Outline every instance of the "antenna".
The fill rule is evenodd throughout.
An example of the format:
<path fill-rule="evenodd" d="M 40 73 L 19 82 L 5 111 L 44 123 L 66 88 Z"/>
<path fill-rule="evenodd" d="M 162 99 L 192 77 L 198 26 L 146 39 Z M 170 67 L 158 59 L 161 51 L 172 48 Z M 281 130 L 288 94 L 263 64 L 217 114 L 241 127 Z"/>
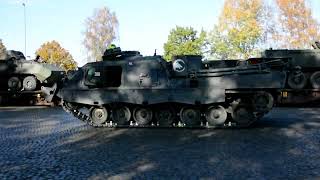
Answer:
<path fill-rule="evenodd" d="M 157 56 L 157 49 L 155 49 L 154 54 L 154 56 Z"/>
<path fill-rule="evenodd" d="M 26 35 L 27 37 L 26 28 L 26 4 L 24 3 L 22 3 L 22 5 L 24 9 L 24 28 L 25 42 L 24 41 L 25 45 L 25 53 L 24 51 L 25 55 L 26 57 L 27 55 L 26 48 L 27 44 L 26 46 L 27 42 L 27 38 Z"/>

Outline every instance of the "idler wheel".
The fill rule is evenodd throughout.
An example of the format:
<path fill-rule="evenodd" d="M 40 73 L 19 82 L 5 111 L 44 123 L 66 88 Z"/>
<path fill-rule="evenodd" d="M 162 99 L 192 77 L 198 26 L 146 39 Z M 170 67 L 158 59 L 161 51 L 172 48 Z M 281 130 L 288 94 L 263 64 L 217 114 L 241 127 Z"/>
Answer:
<path fill-rule="evenodd" d="M 195 108 L 189 107 L 184 107 L 186 108 L 182 108 L 180 112 L 180 119 L 182 122 L 183 123 L 187 126 L 198 126 L 200 124 L 201 118 L 200 120 L 201 116 L 200 110 L 199 110 Z"/>
<path fill-rule="evenodd" d="M 129 108 L 126 106 L 119 106 L 121 107 L 116 107 L 116 108 L 112 110 L 112 118 L 115 122 L 116 123 L 119 125 L 125 125 L 129 123 L 131 117 L 131 113 Z"/>
<path fill-rule="evenodd" d="M 9 77 L 8 84 L 8 88 L 12 91 L 17 91 L 21 90 L 22 87 L 20 79 L 17 77 L 11 77 L 10 79 Z"/>
<path fill-rule="evenodd" d="M 104 107 L 92 107 L 90 110 L 90 116 L 92 120 L 92 122 L 96 125 L 101 125 L 107 121 L 108 117 L 108 112 L 106 108 Z"/>
<path fill-rule="evenodd" d="M 223 125 L 225 122 L 227 118 L 227 113 L 224 107 L 219 105 L 220 106 L 210 106 L 207 110 L 205 114 L 206 119 L 210 127 L 211 126 L 216 126 Z"/>
<path fill-rule="evenodd" d="M 247 126 L 249 125 L 256 120 L 256 119 L 251 108 L 244 106 L 238 106 L 233 110 L 232 115 L 233 120 L 239 125 L 242 126 Z"/>
<path fill-rule="evenodd" d="M 318 89 L 320 88 L 320 71 L 316 71 L 318 72 L 315 72 L 311 75 L 310 80 L 310 82 L 313 88 Z"/>
<path fill-rule="evenodd" d="M 153 115 L 153 113 L 151 109 L 146 107 L 138 107 L 134 109 L 133 113 L 133 117 L 137 124 L 140 125 L 147 125 L 151 122 Z"/>
<path fill-rule="evenodd" d="M 24 78 L 23 81 L 23 86 L 26 91 L 32 91 L 36 89 L 37 85 L 37 81 L 35 77 L 33 76 L 28 76 Z"/>
<path fill-rule="evenodd" d="M 159 108 L 161 109 L 157 109 L 155 113 L 155 118 L 159 124 L 159 126 L 164 127 L 168 127 L 172 125 L 175 119 L 175 114 L 173 110 L 165 108 Z"/>
<path fill-rule="evenodd" d="M 254 110 L 260 113 L 265 113 L 269 112 L 272 108 L 274 103 L 274 99 L 272 95 L 270 93 L 266 92 L 259 92 L 255 94 L 253 98 L 253 104 Z"/>
<path fill-rule="evenodd" d="M 290 88 L 295 89 L 302 89 L 306 86 L 307 82 L 307 79 L 304 73 L 302 72 L 291 72 L 288 77 L 288 84 Z"/>

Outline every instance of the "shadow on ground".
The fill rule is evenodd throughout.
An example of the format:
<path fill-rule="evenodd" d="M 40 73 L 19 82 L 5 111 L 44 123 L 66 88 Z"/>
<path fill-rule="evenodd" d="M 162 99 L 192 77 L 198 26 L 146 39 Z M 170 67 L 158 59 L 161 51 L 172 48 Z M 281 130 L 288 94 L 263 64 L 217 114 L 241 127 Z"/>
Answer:
<path fill-rule="evenodd" d="M 46 109 L 33 109 L 12 111 L 0 110 L 0 134 L 2 147 L 0 151 L 5 153 L 0 157 L 0 178 L 25 178 L 32 177 L 57 178 L 124 179 L 140 178 L 149 179 L 173 179 L 224 178 L 228 179 L 259 178 L 309 178 L 320 177 L 320 157 L 319 153 L 320 145 L 320 114 L 318 109 L 306 109 L 278 108 L 266 117 L 248 129 L 231 129 L 227 130 L 215 129 L 204 130 L 176 129 L 97 129 L 89 127 L 65 113 L 60 108 L 50 108 Z"/>

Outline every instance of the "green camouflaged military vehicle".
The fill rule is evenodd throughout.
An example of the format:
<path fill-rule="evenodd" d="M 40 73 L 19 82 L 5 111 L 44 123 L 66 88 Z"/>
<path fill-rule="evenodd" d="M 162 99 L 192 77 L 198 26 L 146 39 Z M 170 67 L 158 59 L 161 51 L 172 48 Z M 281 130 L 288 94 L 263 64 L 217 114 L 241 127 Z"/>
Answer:
<path fill-rule="evenodd" d="M 160 56 L 142 56 L 138 51 L 123 51 L 119 48 L 110 50 L 106 50 L 100 62 L 87 63 L 65 80 L 62 87 L 57 89 L 57 94 L 63 101 L 63 108 L 79 119 L 95 127 L 194 127 L 198 128 L 225 127 L 246 127 L 262 117 L 271 110 L 278 95 L 278 90 L 285 87 L 286 71 L 273 70 L 265 64 L 240 66 L 229 64 L 224 65 L 218 64 L 203 64 L 201 55 L 175 56 L 172 62 L 167 62 Z"/>
<path fill-rule="evenodd" d="M 265 50 L 262 54 L 261 58 L 257 58 L 249 59 L 249 64 L 268 63 L 273 64 L 273 62 L 279 63 L 278 59 L 284 62 L 288 62 L 288 70 L 287 83 L 286 88 L 293 89 L 320 89 L 320 43 L 316 42 L 312 45 L 314 49 L 300 49 L 296 50 L 284 49 L 273 49 Z"/>
<path fill-rule="evenodd" d="M 316 42 L 312 45 L 314 49 L 297 49 L 293 50 L 287 49 L 271 49 L 263 51 L 261 57 L 248 59 L 249 60 L 244 61 L 249 65 L 268 64 L 268 66 L 275 70 L 282 70 L 285 63 L 286 65 L 285 70 L 287 74 L 286 82 L 284 88 L 280 90 L 282 94 L 277 103 L 283 105 L 303 105 L 316 106 L 320 100 L 320 42 Z"/>
<path fill-rule="evenodd" d="M 0 60 L 0 86 L 1 90 L 7 90 L 16 92 L 21 91 L 31 91 L 40 90 L 42 86 L 53 86 L 57 82 L 58 82 L 64 77 L 65 73 L 62 69 L 50 64 L 40 63 L 35 60 L 26 60 L 24 56 L 21 52 L 17 51 L 8 51 L 7 59 Z"/>
<path fill-rule="evenodd" d="M 33 93 L 37 92 L 41 93 L 43 88 L 56 86 L 64 78 L 65 74 L 64 70 L 54 65 L 38 62 L 38 59 L 32 60 L 26 60 L 26 59 L 22 52 L 10 50 L 11 51 L 7 51 L 6 59 L 0 59 L 0 96 L 4 97 L 8 93 L 17 95 L 23 93 Z"/>

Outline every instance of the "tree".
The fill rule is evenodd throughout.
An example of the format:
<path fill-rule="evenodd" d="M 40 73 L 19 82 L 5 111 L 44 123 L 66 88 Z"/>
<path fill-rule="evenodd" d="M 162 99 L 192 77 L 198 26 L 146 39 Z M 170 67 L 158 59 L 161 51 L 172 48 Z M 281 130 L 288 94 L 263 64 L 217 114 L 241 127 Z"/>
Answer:
<path fill-rule="evenodd" d="M 2 41 L 2 39 L 0 39 L 0 59 L 6 59 L 7 55 L 6 47 L 5 46 Z"/>
<path fill-rule="evenodd" d="M 264 32 L 263 25 L 261 21 L 264 5 L 263 0 L 226 0 L 224 4 L 223 10 L 219 18 L 218 26 L 217 24 L 211 33 L 210 32 L 211 53 L 215 58 L 230 59 L 248 58 L 248 57 L 256 55 L 258 47 Z"/>
<path fill-rule="evenodd" d="M 86 29 L 84 33 L 85 37 L 83 43 L 89 54 L 89 58 L 93 59 L 97 61 L 101 60 L 103 58 L 101 58 L 103 54 L 106 49 L 113 41 L 117 39 L 117 35 L 118 29 L 119 24 L 115 13 L 110 11 L 107 7 L 103 7 L 103 8 L 95 10 L 93 15 L 92 16 L 92 17 L 87 18 L 85 22 Z"/>
<path fill-rule="evenodd" d="M 277 5 L 279 8 L 279 16 L 280 30 L 277 35 L 277 39 L 281 44 L 283 48 L 294 48 L 292 49 L 301 48 L 306 48 L 310 47 L 310 44 L 315 41 L 320 39 L 320 26 L 318 22 L 312 16 L 311 10 L 306 4 L 305 0 L 276 0 Z"/>
<path fill-rule="evenodd" d="M 40 48 L 36 51 L 36 55 L 39 55 L 43 61 L 44 62 L 52 64 L 55 64 L 61 67 L 65 70 L 67 71 L 69 70 L 73 70 L 77 68 L 77 64 L 74 60 L 72 56 L 68 51 L 61 47 L 61 46 L 58 42 L 53 40 L 53 41 L 42 44 Z"/>
<path fill-rule="evenodd" d="M 172 57 L 176 55 L 203 55 L 203 49 L 205 45 L 206 35 L 207 34 L 203 31 L 202 30 L 199 36 L 197 36 L 197 31 L 195 30 L 191 27 L 183 27 L 177 26 L 176 28 L 171 30 L 170 34 L 169 34 L 167 43 L 164 44 L 164 58 L 168 61 L 172 60 Z"/>

